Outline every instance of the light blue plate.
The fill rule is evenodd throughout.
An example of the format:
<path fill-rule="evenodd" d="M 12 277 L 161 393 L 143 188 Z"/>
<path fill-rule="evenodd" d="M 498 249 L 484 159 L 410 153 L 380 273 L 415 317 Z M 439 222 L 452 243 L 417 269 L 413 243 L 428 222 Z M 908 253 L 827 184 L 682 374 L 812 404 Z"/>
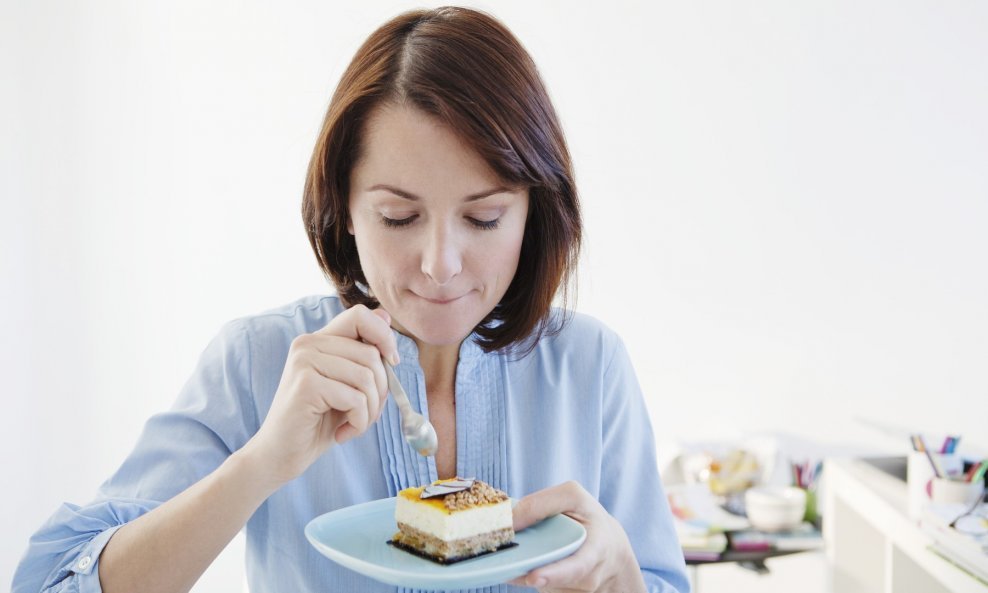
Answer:
<path fill-rule="evenodd" d="M 343 566 L 384 583 L 400 586 L 429 589 L 450 589 L 488 586 L 503 583 L 525 574 L 531 570 L 572 554 L 585 540 L 586 532 L 581 524 L 563 515 L 553 516 L 516 534 L 516 546 L 486 555 L 448 565 L 440 565 L 386 544 L 398 530 L 394 519 L 395 497 L 352 506 L 318 516 L 306 525 L 305 534 L 312 545 L 324 555 Z"/>

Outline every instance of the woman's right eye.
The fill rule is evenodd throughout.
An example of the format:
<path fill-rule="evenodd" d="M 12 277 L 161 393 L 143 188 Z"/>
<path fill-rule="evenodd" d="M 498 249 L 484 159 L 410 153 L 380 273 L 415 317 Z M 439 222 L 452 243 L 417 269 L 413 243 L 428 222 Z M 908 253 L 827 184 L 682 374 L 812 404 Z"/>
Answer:
<path fill-rule="evenodd" d="M 388 227 L 394 228 L 403 227 L 408 225 L 418 216 L 416 215 L 409 216 L 401 219 L 395 219 L 386 217 L 382 215 L 381 218 L 383 223 Z"/>

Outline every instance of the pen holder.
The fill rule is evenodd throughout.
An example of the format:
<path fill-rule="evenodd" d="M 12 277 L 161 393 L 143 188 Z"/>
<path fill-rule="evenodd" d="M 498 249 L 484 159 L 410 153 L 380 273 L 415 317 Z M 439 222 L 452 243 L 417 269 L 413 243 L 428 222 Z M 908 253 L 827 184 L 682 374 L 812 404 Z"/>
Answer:
<path fill-rule="evenodd" d="M 907 465 L 908 507 L 909 516 L 914 519 L 918 519 L 922 513 L 924 507 L 930 502 L 932 494 L 932 481 L 936 476 L 930 460 L 926 453 L 913 451 L 909 454 Z M 931 453 L 930 457 L 934 459 L 942 471 L 948 476 L 961 474 L 963 466 L 963 459 L 955 454 L 941 454 Z"/>

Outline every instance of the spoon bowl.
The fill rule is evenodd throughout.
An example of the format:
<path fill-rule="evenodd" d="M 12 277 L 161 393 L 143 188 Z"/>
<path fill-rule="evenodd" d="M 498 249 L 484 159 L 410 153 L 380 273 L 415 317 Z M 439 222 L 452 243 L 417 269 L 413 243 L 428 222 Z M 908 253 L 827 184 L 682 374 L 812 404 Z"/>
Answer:
<path fill-rule="evenodd" d="M 410 446 L 422 456 L 431 456 L 435 454 L 438 448 L 438 439 L 436 431 L 430 422 L 423 416 L 413 410 L 408 397 L 397 378 L 391 365 L 383 360 L 387 376 L 389 389 L 399 409 L 402 419 L 402 434 Z"/>

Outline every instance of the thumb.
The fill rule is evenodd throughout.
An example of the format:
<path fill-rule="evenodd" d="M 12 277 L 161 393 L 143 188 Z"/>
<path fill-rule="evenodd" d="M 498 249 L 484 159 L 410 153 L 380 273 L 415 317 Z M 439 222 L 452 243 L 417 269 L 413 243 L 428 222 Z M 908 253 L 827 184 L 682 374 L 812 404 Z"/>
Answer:
<path fill-rule="evenodd" d="M 378 316 L 390 325 L 391 323 L 391 317 L 389 313 L 381 307 L 380 307 L 371 311 Z"/>
<path fill-rule="evenodd" d="M 597 503 L 584 489 L 575 482 L 570 481 L 532 493 L 522 498 L 513 509 L 513 519 L 515 531 L 520 531 L 551 516 L 564 513 L 575 519 L 589 515 L 593 510 L 593 505 Z"/>
<path fill-rule="evenodd" d="M 390 327 L 392 323 L 392 319 L 389 313 L 382 307 L 378 307 L 377 309 L 373 309 L 372 313 L 384 320 Z M 400 360 L 400 356 L 397 350 L 395 350 L 393 358 L 388 361 L 395 366 Z"/>
<path fill-rule="evenodd" d="M 530 494 L 520 499 L 513 509 L 513 525 L 515 532 L 520 531 L 545 519 L 550 516 L 561 512 L 553 502 L 552 488 Z"/>

